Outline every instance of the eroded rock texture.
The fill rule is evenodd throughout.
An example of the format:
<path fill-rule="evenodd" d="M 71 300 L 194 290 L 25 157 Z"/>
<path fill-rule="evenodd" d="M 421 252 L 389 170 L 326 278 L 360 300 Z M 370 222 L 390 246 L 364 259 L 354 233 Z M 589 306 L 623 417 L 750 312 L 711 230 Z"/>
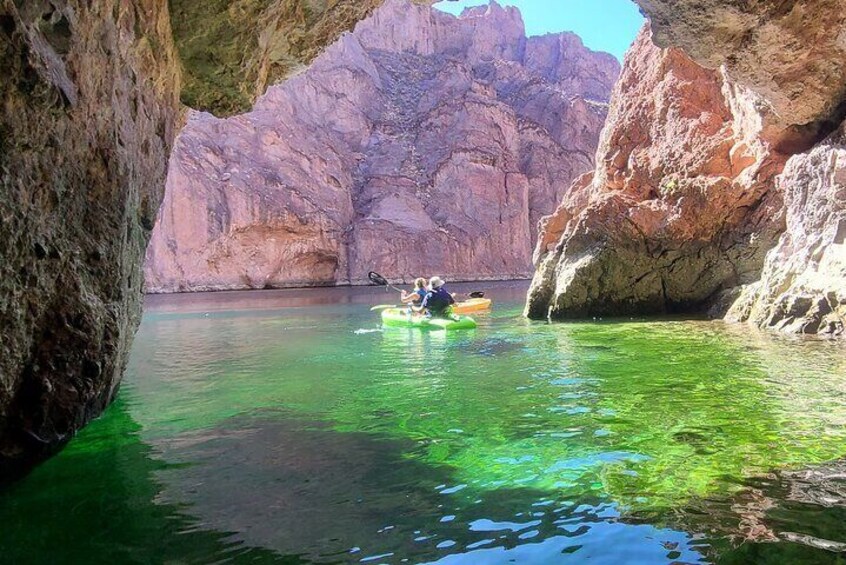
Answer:
<path fill-rule="evenodd" d="M 620 81 L 615 89 L 596 158 L 597 170 L 575 181 L 555 214 L 544 220 L 535 257 L 539 264 L 529 295 L 527 314 L 534 318 L 558 318 L 684 311 L 701 308 L 716 302 L 721 293 L 758 277 L 766 251 L 772 247 L 782 227 L 780 195 L 774 189 L 774 179 L 787 159 L 768 143 L 772 120 L 758 96 L 728 81 L 722 73 L 700 67 L 679 50 L 656 48 L 646 26 L 627 55 Z"/>
<path fill-rule="evenodd" d="M 843 121 L 846 107 L 846 3 L 842 0 L 745 1 L 733 0 L 691 1 L 637 0 L 651 20 L 658 44 L 680 46 L 701 63 L 712 68 L 722 64 L 732 81 L 754 90 L 760 97 L 759 107 L 770 109 L 762 137 L 779 151 L 795 155 L 778 183 L 786 202 L 787 229 L 775 249 L 768 255 L 762 280 L 745 291 L 729 317 L 791 332 L 844 334 L 842 300 L 844 277 L 840 230 L 844 206 L 841 167 L 842 129 L 812 149 Z"/>
<path fill-rule="evenodd" d="M 775 248 L 769 252 L 761 280 L 747 287 L 729 313 L 729 320 L 750 321 L 762 327 L 770 327 L 796 333 L 818 333 L 842 336 L 846 317 L 846 135 L 842 126 L 835 134 L 809 151 L 792 157 L 778 181 L 786 203 L 787 229 Z"/>
<path fill-rule="evenodd" d="M 322 48 L 369 14 L 382 0 L 339 1 L 335 0 L 170 0 L 173 22 L 173 32 L 185 73 L 182 100 L 188 106 L 221 114 L 247 111 L 256 97 L 264 92 L 268 85 L 277 82 L 316 57 Z"/>
<path fill-rule="evenodd" d="M 149 291 L 174 291 L 273 287 L 365 282 L 370 269 L 399 280 L 436 272 L 450 279 L 515 278 L 531 275 L 531 253 L 537 220 L 552 211 L 572 179 L 589 169 L 619 65 L 611 55 L 589 52 L 575 35 L 565 33 L 526 39 L 520 12 L 494 4 L 467 11 L 461 19 L 405 1 L 391 0 L 333 45 L 305 72 L 269 90 L 249 113 L 224 120 L 194 112 L 178 140 L 170 168 L 167 192 L 147 258 L 146 277 Z"/>
<path fill-rule="evenodd" d="M 790 151 L 802 150 L 801 144 L 814 143 L 841 123 L 846 106 L 846 0 L 636 0 L 651 21 L 656 43 L 662 47 L 677 46 L 702 65 L 714 69 L 724 64 L 731 79 L 755 91 L 770 105 L 784 126 L 793 126 L 786 133 L 783 149 Z"/>
<path fill-rule="evenodd" d="M 0 211 L 0 481 L 62 444 L 73 432 L 102 410 L 114 395 L 139 318 L 142 281 L 141 262 L 160 201 L 177 111 L 177 66 L 171 42 L 167 9 L 160 0 L 126 1 L 1 0 L 0 5 Z"/>

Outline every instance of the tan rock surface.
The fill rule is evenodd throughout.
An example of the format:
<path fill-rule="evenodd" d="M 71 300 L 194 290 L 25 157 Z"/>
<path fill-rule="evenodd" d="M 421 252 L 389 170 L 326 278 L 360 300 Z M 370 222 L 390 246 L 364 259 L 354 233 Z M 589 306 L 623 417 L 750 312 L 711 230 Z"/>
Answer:
<path fill-rule="evenodd" d="M 769 104 L 783 126 L 800 126 L 784 134 L 788 137 L 798 137 L 786 149 L 801 150 L 801 142 L 812 143 L 820 139 L 820 132 L 830 131 L 842 121 L 846 107 L 846 0 L 793 0 L 789 1 L 763 0 L 636 0 L 651 21 L 656 43 L 662 47 L 675 46 L 683 49 L 695 60 L 708 68 L 716 68 L 724 64 L 731 79 L 753 90 Z"/>
<path fill-rule="evenodd" d="M 399 280 L 436 272 L 452 280 L 528 277 L 531 273 L 531 253 L 537 220 L 552 211 L 572 179 L 589 169 L 618 65 L 611 55 L 589 52 L 572 33 L 526 39 L 520 12 L 495 5 L 469 11 L 461 19 L 401 0 L 391 0 L 320 56 L 309 70 L 269 90 L 248 114 L 222 120 L 195 112 L 180 136 L 171 165 L 166 197 L 148 254 L 146 269 L 147 289 L 156 292 L 363 283 L 370 269 Z"/>

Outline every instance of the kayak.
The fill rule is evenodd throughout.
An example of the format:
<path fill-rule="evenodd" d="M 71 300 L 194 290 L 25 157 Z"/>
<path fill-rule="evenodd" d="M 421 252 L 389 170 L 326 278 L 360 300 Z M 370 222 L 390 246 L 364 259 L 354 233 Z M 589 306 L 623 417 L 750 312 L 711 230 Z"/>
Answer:
<path fill-rule="evenodd" d="M 454 314 L 465 314 L 487 310 L 491 308 L 492 300 L 487 298 L 472 298 L 465 301 L 456 303 L 451 307 Z"/>
<path fill-rule="evenodd" d="M 399 327 L 416 328 L 434 330 L 451 330 L 472 329 L 477 327 L 476 321 L 473 318 L 465 316 L 454 316 L 450 318 L 431 318 L 420 315 L 412 315 L 408 313 L 406 309 L 396 308 L 384 309 L 381 314 L 383 325 L 390 327 Z"/>

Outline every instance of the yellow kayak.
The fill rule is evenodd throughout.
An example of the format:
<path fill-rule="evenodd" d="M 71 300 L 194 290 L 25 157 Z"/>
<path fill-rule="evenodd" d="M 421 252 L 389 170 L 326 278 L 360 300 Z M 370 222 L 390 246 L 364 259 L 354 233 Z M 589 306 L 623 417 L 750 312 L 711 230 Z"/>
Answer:
<path fill-rule="evenodd" d="M 492 305 L 492 300 L 487 298 L 472 298 L 465 301 L 455 303 L 452 307 L 452 312 L 459 315 L 482 311 L 490 309 Z"/>

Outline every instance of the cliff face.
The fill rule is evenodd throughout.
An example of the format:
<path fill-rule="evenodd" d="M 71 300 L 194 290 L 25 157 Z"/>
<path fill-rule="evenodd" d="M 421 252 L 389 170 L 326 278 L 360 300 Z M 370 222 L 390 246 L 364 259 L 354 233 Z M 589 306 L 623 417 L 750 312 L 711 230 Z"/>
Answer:
<path fill-rule="evenodd" d="M 713 69 L 723 64 L 731 79 L 753 90 L 769 104 L 781 124 L 787 128 L 783 149 L 790 152 L 802 151 L 839 125 L 846 112 L 846 45 L 842 38 L 846 25 L 846 0 L 792 0 L 787 2 L 770 0 L 636 0 L 653 24 L 655 42 L 662 47 L 677 46 L 702 65 Z"/>
<path fill-rule="evenodd" d="M 723 64 L 730 79 L 758 93 L 761 107 L 773 109 L 768 119 L 769 142 L 778 149 L 793 155 L 777 185 L 784 194 L 787 228 L 775 248 L 767 256 L 761 280 L 747 288 L 730 313 L 728 319 L 750 321 L 758 325 L 792 332 L 846 335 L 843 235 L 846 223 L 846 181 L 843 174 L 843 126 L 826 139 L 827 135 L 841 124 L 846 114 L 846 8 L 845 0 L 799 0 L 790 2 L 694 1 L 637 0 L 652 21 L 658 43 L 680 46 L 707 67 Z"/>
<path fill-rule="evenodd" d="M 73 431 L 98 414 L 113 397 L 127 358 L 131 338 L 139 320 L 142 282 L 141 262 L 160 202 L 177 112 L 178 72 L 164 3 L 157 0 L 116 3 L 108 1 L 67 2 L 40 0 L 23 2 L 0 1 L 0 192 L 0 359 L 0 479 L 28 465 L 68 439 Z"/>
<path fill-rule="evenodd" d="M 614 91 L 607 121 L 601 137 L 594 172 L 579 179 L 567 192 L 556 213 L 544 220 L 535 256 L 538 266 L 527 303 L 528 316 L 560 318 L 657 312 L 688 311 L 713 303 L 721 292 L 758 277 L 766 251 L 772 247 L 782 227 L 780 194 L 774 189 L 774 179 L 787 159 L 768 144 L 770 118 L 754 94 L 730 82 L 719 72 L 702 68 L 677 49 L 662 50 L 653 45 L 648 27 L 643 30 L 625 59 L 622 75 Z"/>
<path fill-rule="evenodd" d="M 832 136 L 812 149 L 790 159 L 778 181 L 785 198 L 787 229 L 775 248 L 768 253 L 761 279 L 745 288 L 740 298 L 733 306 L 727 318 L 732 321 L 750 321 L 758 325 L 795 333 L 843 334 L 846 317 L 846 135 L 842 126 Z"/>
<path fill-rule="evenodd" d="M 404 279 L 435 272 L 452 279 L 520 277 L 531 274 L 531 253 L 537 220 L 553 210 L 571 180 L 589 169 L 619 65 L 612 56 L 588 51 L 572 33 L 526 39 L 519 12 L 493 5 L 467 11 L 460 19 L 400 0 L 391 0 L 320 56 L 308 70 L 267 92 L 249 113 L 224 120 L 193 112 L 177 141 L 169 173 L 166 196 L 147 256 L 146 277 L 148 291 L 177 291 L 364 282 L 369 270 Z"/>

